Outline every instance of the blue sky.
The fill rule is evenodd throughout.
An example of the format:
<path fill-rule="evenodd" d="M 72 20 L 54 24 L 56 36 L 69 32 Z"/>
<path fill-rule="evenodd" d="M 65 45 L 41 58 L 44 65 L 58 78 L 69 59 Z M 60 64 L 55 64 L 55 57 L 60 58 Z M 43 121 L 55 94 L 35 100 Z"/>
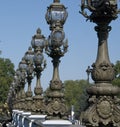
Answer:
<path fill-rule="evenodd" d="M 46 22 L 45 18 L 45 14 L 48 6 L 54 1 L 52 0 L 1 0 L 0 9 L 0 49 L 2 50 L 2 54 L 1 57 L 9 58 L 15 64 L 15 68 L 16 70 L 21 59 L 24 55 L 28 48 L 31 44 L 31 40 L 32 36 L 36 33 L 36 29 L 39 27 L 42 31 L 42 35 L 43 33 L 45 37 L 48 37 L 50 33 L 49 26 Z M 79 14 L 80 4 L 80 0 L 61 0 L 61 4 L 62 2 L 67 8 L 68 13 L 68 17 L 66 22 L 64 26 L 64 29 L 67 40 L 68 38 L 69 47 L 68 51 L 62 59 L 61 57 L 60 69 L 59 67 L 60 74 L 60 78 L 63 82 L 66 80 L 72 80 L 87 79 L 87 75 L 86 72 L 87 66 L 91 66 L 93 62 L 95 62 L 96 59 L 97 49 L 98 42 L 96 33 L 94 29 L 95 24 L 88 21 L 86 23 L 86 19 L 83 16 Z M 108 44 L 109 50 L 109 54 L 111 62 L 114 63 L 118 60 L 120 60 L 120 34 L 119 36 L 120 30 L 120 19 L 118 16 L 118 19 L 114 21 L 110 24 L 112 26 L 112 30 L 109 35 Z M 47 68 L 42 72 L 41 81 L 42 86 L 45 90 L 49 85 L 49 82 L 52 78 L 52 74 L 53 70 L 51 60 L 46 54 L 44 56 L 47 61 Z"/>

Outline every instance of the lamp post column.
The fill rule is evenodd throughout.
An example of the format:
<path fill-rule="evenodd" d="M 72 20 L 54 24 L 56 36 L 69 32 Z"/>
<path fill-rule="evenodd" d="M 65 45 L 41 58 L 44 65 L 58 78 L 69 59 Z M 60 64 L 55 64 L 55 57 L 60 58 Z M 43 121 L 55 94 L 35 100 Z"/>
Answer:
<path fill-rule="evenodd" d="M 95 62 L 92 66 L 93 68 L 91 72 L 92 78 L 95 82 L 95 85 L 94 85 L 87 89 L 87 91 L 90 95 L 89 100 L 89 106 L 86 111 L 82 114 L 82 119 L 85 123 L 87 127 L 119 127 L 120 125 L 120 110 L 118 107 L 118 103 L 119 105 L 120 101 L 117 97 L 117 95 L 120 91 L 120 90 L 117 86 L 113 86 L 112 83 L 111 83 L 115 76 L 114 75 L 114 70 L 113 65 L 110 61 L 108 51 L 108 46 L 107 42 L 109 31 L 112 29 L 109 25 L 111 21 L 116 19 L 117 17 L 118 12 L 117 8 L 117 4 L 116 0 L 82 0 L 81 7 L 81 14 L 91 21 L 97 24 L 96 28 L 95 26 L 95 31 L 97 31 L 98 41 L 98 48 L 97 57 Z M 87 13 L 85 13 L 84 9 L 89 9 L 91 13 L 91 15 L 87 15 Z"/>
<path fill-rule="evenodd" d="M 36 35 L 34 35 L 31 42 L 32 46 L 34 49 L 34 58 L 33 56 L 34 69 L 36 76 L 36 85 L 34 89 L 35 96 L 33 98 L 33 102 L 34 102 L 32 106 L 32 113 L 35 114 L 41 115 L 45 114 L 46 108 L 44 101 L 43 94 L 43 90 L 41 84 L 40 78 L 41 76 L 41 72 L 45 69 L 46 65 L 46 62 L 43 55 L 43 50 L 45 46 L 45 38 L 41 33 L 41 31 L 39 27 L 36 32 Z"/>
<path fill-rule="evenodd" d="M 26 78 L 28 83 L 28 87 L 26 93 L 26 100 L 25 98 L 26 102 L 26 111 L 31 111 L 31 106 L 33 102 L 33 98 L 31 97 L 33 97 L 33 93 L 31 89 L 31 84 L 33 77 L 34 68 L 33 64 L 33 60 L 34 52 L 32 51 L 32 47 L 29 47 L 27 52 L 25 54 L 25 60 L 27 65 L 26 70 L 27 75 Z"/>
<path fill-rule="evenodd" d="M 53 68 L 53 76 L 51 81 L 50 82 L 50 88 L 49 86 L 50 91 L 47 94 L 48 99 L 47 102 L 47 119 L 67 119 L 67 107 L 65 104 L 63 89 L 63 84 L 61 80 L 60 81 L 59 72 L 59 68 L 60 58 L 64 56 L 64 55 L 67 51 L 67 47 L 68 47 L 67 43 L 67 39 L 64 43 L 65 34 L 63 30 L 63 26 L 67 18 L 68 13 L 67 12 L 65 6 L 62 4 L 60 4 L 60 0 L 54 0 L 53 2 L 48 8 L 46 15 L 46 20 L 47 22 L 50 26 L 51 33 L 49 37 L 48 38 L 48 42 L 46 46 L 46 51 L 47 55 L 51 57 L 52 58 Z"/>
<path fill-rule="evenodd" d="M 26 77 L 26 65 L 27 67 L 26 62 L 24 57 L 23 57 L 21 62 L 19 63 L 20 75 L 20 81 L 21 89 L 20 102 L 20 108 L 21 110 L 25 110 L 26 106 L 25 103 L 26 93 L 25 95 L 25 91 L 24 87 L 25 89 Z"/>

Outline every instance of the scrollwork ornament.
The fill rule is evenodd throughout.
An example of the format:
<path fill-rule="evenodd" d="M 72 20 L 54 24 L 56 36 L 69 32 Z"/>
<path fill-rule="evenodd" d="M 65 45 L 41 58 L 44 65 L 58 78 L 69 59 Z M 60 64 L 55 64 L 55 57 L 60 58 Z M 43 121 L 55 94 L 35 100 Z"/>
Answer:
<path fill-rule="evenodd" d="M 120 127 L 120 106 L 119 108 L 120 99 L 118 99 L 115 95 L 114 102 L 114 107 L 113 118 L 112 116 L 114 126 L 119 127 Z"/>
<path fill-rule="evenodd" d="M 82 116 L 82 120 L 86 125 L 86 126 L 90 127 L 94 126 L 97 127 L 99 125 L 99 121 L 100 121 L 99 117 L 96 111 L 96 105 L 93 101 L 93 104 L 92 102 L 88 109 L 84 112 L 83 112 Z"/>
<path fill-rule="evenodd" d="M 96 112 L 93 112 L 93 114 L 91 114 L 91 118 L 89 115 L 90 121 L 92 124 L 92 125 L 97 126 L 98 126 L 99 120 L 99 118 Z"/>
<path fill-rule="evenodd" d="M 99 116 L 100 117 L 104 119 L 107 119 L 111 117 L 113 113 L 113 103 L 111 99 L 108 97 L 104 96 L 102 97 L 98 100 L 97 107 L 97 112 Z"/>
<path fill-rule="evenodd" d="M 26 109 L 25 107 L 26 111 L 31 111 L 31 108 L 33 107 L 31 107 L 33 103 L 33 102 L 32 98 L 26 98 Z"/>
<path fill-rule="evenodd" d="M 66 113 L 67 109 L 65 108 L 67 108 L 64 103 L 63 103 L 58 99 L 57 98 L 55 99 L 48 104 L 47 107 L 48 118 L 51 117 L 55 118 L 57 116 L 60 118 L 65 118 L 67 111 Z"/>
<path fill-rule="evenodd" d="M 45 114 L 46 107 L 43 101 L 43 100 L 38 99 L 34 99 L 34 101 L 32 102 L 34 102 L 31 107 L 33 114 Z"/>
<path fill-rule="evenodd" d="M 50 82 L 50 85 L 51 89 L 56 90 L 61 90 L 62 88 L 62 81 L 60 80 L 54 80 Z"/>

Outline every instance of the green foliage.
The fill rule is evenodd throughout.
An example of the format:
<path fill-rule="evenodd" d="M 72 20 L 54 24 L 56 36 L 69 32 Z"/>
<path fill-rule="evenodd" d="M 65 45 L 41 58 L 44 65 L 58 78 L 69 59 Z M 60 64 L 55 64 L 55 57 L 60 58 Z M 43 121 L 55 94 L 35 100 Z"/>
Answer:
<path fill-rule="evenodd" d="M 115 74 L 115 78 L 112 83 L 114 84 L 112 85 L 116 85 L 120 87 L 120 61 L 117 61 L 115 65 L 114 64 Z"/>
<path fill-rule="evenodd" d="M 114 67 L 115 71 L 115 75 L 116 77 L 120 77 L 120 61 L 117 61 Z"/>
<path fill-rule="evenodd" d="M 69 111 L 71 110 L 71 106 L 74 105 L 75 115 L 76 118 L 79 119 L 80 113 L 82 111 L 86 108 L 87 104 L 88 93 L 87 95 L 86 90 L 86 89 L 89 85 L 87 81 L 85 80 L 80 80 L 72 81 L 74 80 L 69 80 L 64 82 L 65 92 L 65 97 L 66 103 L 69 109 Z"/>
<path fill-rule="evenodd" d="M 4 103 L 6 101 L 9 88 L 12 82 L 14 74 L 14 64 L 12 63 L 11 62 L 9 59 L 0 58 L 0 103 Z"/>

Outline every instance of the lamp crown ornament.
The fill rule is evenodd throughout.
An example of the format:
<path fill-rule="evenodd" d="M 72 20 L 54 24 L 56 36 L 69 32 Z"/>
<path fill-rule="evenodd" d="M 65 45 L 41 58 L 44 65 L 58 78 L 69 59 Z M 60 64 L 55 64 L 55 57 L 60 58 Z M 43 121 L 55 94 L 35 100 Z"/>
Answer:
<path fill-rule="evenodd" d="M 42 29 L 38 28 L 35 35 L 32 37 L 32 40 L 31 43 L 33 49 L 34 47 L 34 51 L 41 50 L 39 51 L 43 52 L 43 48 L 45 47 L 45 40 L 46 42 L 44 35 L 41 34 L 41 30 Z"/>
<path fill-rule="evenodd" d="M 118 10 L 117 1 L 118 0 L 81 0 L 81 9 L 80 13 L 85 17 L 91 21 L 95 22 L 96 23 L 97 21 L 97 24 L 99 20 L 102 21 L 103 21 L 102 19 L 104 18 L 106 21 L 108 18 L 108 22 L 109 24 L 111 20 L 115 20 L 117 17 L 117 15 L 120 11 Z M 89 16 L 85 10 L 87 9 L 91 12 L 92 12 Z"/>

